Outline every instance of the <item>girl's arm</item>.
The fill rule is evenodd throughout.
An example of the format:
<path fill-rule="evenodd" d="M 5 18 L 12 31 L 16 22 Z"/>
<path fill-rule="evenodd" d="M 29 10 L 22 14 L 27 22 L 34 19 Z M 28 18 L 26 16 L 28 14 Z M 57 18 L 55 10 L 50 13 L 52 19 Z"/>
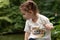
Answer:
<path fill-rule="evenodd" d="M 46 22 L 45 25 L 46 29 L 50 30 L 54 28 L 53 25 L 47 17 L 45 21 Z"/>
<path fill-rule="evenodd" d="M 43 22 L 44 20 L 44 25 L 46 29 L 50 30 L 54 28 L 53 25 L 48 18 L 44 16 L 43 19 L 44 19 Z"/>
<path fill-rule="evenodd" d="M 24 40 L 28 40 L 28 38 L 30 34 L 31 33 L 25 32 L 25 36 Z"/>

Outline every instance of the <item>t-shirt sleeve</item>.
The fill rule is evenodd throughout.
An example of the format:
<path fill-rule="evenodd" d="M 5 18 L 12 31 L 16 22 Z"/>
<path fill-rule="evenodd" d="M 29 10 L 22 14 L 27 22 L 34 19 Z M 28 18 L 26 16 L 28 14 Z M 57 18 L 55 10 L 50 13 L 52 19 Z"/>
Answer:
<path fill-rule="evenodd" d="M 24 31 L 26 32 L 30 32 L 30 28 L 29 23 L 27 20 L 25 26 Z"/>
<path fill-rule="evenodd" d="M 47 17 L 43 15 L 41 15 L 41 20 L 44 25 L 47 24 L 51 25 L 52 27 L 53 25 Z"/>
<path fill-rule="evenodd" d="M 53 25 L 47 17 L 45 19 L 45 24 L 49 24 L 49 25 L 53 26 Z"/>

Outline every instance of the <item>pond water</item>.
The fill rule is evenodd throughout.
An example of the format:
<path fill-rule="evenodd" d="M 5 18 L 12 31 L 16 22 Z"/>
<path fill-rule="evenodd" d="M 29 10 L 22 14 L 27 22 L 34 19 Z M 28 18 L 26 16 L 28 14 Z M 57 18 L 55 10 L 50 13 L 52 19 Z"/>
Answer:
<path fill-rule="evenodd" d="M 22 34 L 14 34 L 12 35 L 8 35 L 0 36 L 0 40 L 24 40 L 24 35 Z"/>

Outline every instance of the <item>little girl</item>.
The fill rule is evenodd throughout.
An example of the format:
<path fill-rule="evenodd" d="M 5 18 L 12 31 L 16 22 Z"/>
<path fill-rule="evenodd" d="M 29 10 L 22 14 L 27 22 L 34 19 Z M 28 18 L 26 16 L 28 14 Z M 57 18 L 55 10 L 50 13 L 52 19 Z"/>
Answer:
<path fill-rule="evenodd" d="M 38 7 L 37 6 L 35 2 L 31 1 L 28 1 L 24 2 L 22 5 L 21 3 L 20 9 L 23 15 L 23 16 L 26 20 L 26 24 L 24 29 L 25 33 L 25 37 L 24 40 L 51 40 L 51 29 L 53 29 L 53 24 L 51 23 L 50 22 L 48 18 L 40 14 L 39 13 Z"/>

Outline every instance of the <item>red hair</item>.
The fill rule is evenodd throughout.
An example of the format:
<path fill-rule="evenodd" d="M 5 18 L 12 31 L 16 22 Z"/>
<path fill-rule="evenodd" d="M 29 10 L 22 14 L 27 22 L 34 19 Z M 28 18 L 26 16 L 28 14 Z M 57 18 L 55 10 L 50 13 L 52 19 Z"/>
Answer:
<path fill-rule="evenodd" d="M 28 1 L 24 2 L 24 3 L 20 5 L 20 9 L 28 12 L 31 10 L 35 13 L 39 12 L 38 11 L 38 8 L 35 2 L 31 1 Z"/>

